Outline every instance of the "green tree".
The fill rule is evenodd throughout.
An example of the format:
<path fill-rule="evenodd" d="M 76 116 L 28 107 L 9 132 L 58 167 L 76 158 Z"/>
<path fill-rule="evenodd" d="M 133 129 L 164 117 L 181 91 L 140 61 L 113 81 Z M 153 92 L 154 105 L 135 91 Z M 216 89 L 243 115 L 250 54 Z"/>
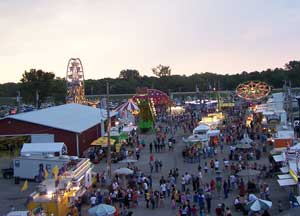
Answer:
<path fill-rule="evenodd" d="M 54 73 L 50 72 L 45 72 L 42 70 L 30 69 L 30 71 L 29 72 L 25 71 L 22 76 L 21 83 L 21 95 L 25 102 L 31 103 L 35 103 L 40 107 L 41 103 L 45 101 L 45 99 L 49 96 L 51 96 L 52 82 L 54 81 L 55 75 Z"/>
<path fill-rule="evenodd" d="M 190 76 L 180 75 L 171 75 L 171 69 L 167 66 L 163 66 L 161 65 L 153 69 L 156 76 L 140 76 L 137 70 L 131 69 L 124 70 L 120 73 L 120 77 L 115 79 L 110 78 L 106 78 L 95 80 L 85 80 L 85 91 L 87 95 L 93 94 L 98 95 L 106 93 L 106 82 L 109 82 L 111 87 L 111 94 L 134 93 L 138 87 L 156 88 L 165 92 L 172 91 L 195 91 L 196 85 L 201 93 L 202 92 L 215 88 L 219 90 L 234 90 L 238 84 L 250 80 L 260 80 L 266 82 L 274 88 L 281 88 L 284 80 L 291 81 L 293 87 L 300 87 L 300 61 L 290 61 L 283 67 L 272 69 L 267 69 L 259 71 L 248 72 L 244 71 L 240 73 L 223 75 L 209 72 L 201 73 L 196 73 Z M 44 97 L 53 97 L 55 102 L 60 103 L 64 101 L 66 92 L 66 84 L 64 79 L 58 78 L 53 78 L 54 74 L 50 73 L 50 76 L 38 75 L 40 73 L 47 73 L 33 69 L 23 74 L 22 82 L 18 83 L 8 83 L 0 84 L 0 97 L 16 97 L 18 90 L 21 90 L 21 95 L 26 102 L 35 103 L 36 101 L 36 92 L 38 89 L 40 102 L 44 101 Z"/>
<path fill-rule="evenodd" d="M 158 67 L 152 68 L 152 70 L 153 74 L 160 78 L 162 77 L 166 77 L 171 75 L 171 68 L 168 66 L 164 66 L 160 64 L 161 65 L 156 66 Z"/>
<path fill-rule="evenodd" d="M 49 92 L 49 96 L 53 97 L 54 101 L 56 104 L 60 104 L 65 102 L 67 89 L 66 85 L 66 81 L 65 78 L 56 77 L 51 83 L 51 92 Z"/>
<path fill-rule="evenodd" d="M 300 72 L 300 61 L 290 61 L 289 63 L 285 64 L 285 69 L 291 71 L 296 71 Z"/>
<path fill-rule="evenodd" d="M 135 80 L 139 78 L 140 78 L 140 74 L 139 74 L 138 70 L 134 69 L 126 69 L 121 71 L 120 70 L 119 78 L 121 79 L 130 80 L 135 79 Z"/>
<path fill-rule="evenodd" d="M 5 83 L 1 85 L 0 86 L 0 97 L 16 97 L 17 95 L 17 91 L 18 93 L 19 88 L 18 84 L 10 82 L 9 83 Z"/>

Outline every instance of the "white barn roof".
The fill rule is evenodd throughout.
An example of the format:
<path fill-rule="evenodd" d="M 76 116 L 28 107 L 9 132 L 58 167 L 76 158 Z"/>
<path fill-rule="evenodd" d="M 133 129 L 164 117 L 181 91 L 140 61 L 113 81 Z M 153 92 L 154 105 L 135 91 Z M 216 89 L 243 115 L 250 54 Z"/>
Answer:
<path fill-rule="evenodd" d="M 100 121 L 106 119 L 106 112 L 102 108 L 101 112 L 98 108 L 94 108 L 89 106 L 79 104 L 71 103 L 39 110 L 8 116 L 6 117 L 9 118 L 27 122 L 41 125 L 55 128 L 73 132 L 80 133 L 100 123 Z M 111 117 L 112 116 L 116 113 L 112 113 Z"/>

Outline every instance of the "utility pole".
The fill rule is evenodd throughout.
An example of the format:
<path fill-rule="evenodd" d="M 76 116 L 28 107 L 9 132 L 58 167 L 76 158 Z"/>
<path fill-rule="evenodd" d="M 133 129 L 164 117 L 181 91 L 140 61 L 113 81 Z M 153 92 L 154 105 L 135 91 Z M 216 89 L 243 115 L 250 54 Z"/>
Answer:
<path fill-rule="evenodd" d="M 291 80 L 290 82 L 289 80 L 287 89 L 288 101 L 288 121 L 292 123 L 293 123 L 293 119 L 292 104 L 292 99 L 291 84 Z"/>
<path fill-rule="evenodd" d="M 36 109 L 40 108 L 39 107 L 39 93 L 37 88 L 36 90 Z"/>
<path fill-rule="evenodd" d="M 20 109 L 20 90 L 18 90 L 17 93 L 17 99 L 16 97 L 17 103 L 17 113 L 19 113 Z"/>
<path fill-rule="evenodd" d="M 110 137 L 111 121 L 110 117 L 109 100 L 109 84 L 108 81 L 106 86 L 107 88 L 107 97 L 106 101 L 107 117 L 107 139 L 108 137 L 107 142 L 108 147 L 107 158 L 107 168 L 109 180 L 111 179 L 111 148 Z"/>
<path fill-rule="evenodd" d="M 220 80 L 218 80 L 217 85 L 216 92 L 217 90 L 217 101 L 218 105 L 217 106 L 218 112 L 221 112 L 221 107 L 222 107 L 221 103 L 222 103 L 220 95 Z"/>

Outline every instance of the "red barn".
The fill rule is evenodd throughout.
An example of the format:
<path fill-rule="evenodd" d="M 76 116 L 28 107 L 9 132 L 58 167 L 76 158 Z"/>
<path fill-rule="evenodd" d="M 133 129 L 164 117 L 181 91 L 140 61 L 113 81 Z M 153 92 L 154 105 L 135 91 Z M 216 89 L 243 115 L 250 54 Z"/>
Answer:
<path fill-rule="evenodd" d="M 68 155 L 76 155 L 80 156 L 90 145 L 92 141 L 100 137 L 104 132 L 104 122 L 106 118 L 105 110 L 102 110 L 88 106 L 77 104 L 65 104 L 58 106 L 52 107 L 35 111 L 17 114 L 18 115 L 13 115 L 0 119 L 0 136 L 37 135 L 35 134 L 46 135 L 50 135 L 54 136 L 54 142 L 63 142 L 68 146 Z"/>

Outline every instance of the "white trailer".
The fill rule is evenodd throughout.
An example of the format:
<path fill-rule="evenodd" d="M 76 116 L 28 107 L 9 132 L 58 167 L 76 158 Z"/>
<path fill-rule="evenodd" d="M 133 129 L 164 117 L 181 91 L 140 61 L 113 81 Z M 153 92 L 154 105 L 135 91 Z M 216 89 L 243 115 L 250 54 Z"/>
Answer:
<path fill-rule="evenodd" d="M 24 143 L 22 148 L 21 151 L 21 155 L 23 156 L 27 154 L 34 155 L 41 155 L 39 156 L 51 154 L 57 156 L 59 156 L 67 154 L 67 146 L 62 142 L 53 142 L 51 143 Z"/>
<path fill-rule="evenodd" d="M 57 165 L 59 169 L 70 162 L 70 158 L 67 156 L 54 157 L 53 155 L 48 155 L 44 156 L 40 155 L 33 155 L 33 156 L 26 154 L 28 155 L 21 156 L 14 159 L 13 164 L 14 172 L 14 176 L 15 178 L 26 179 L 33 179 L 37 181 L 41 180 L 40 178 L 45 172 L 46 169 L 50 178 L 51 177 L 53 168 Z"/>

